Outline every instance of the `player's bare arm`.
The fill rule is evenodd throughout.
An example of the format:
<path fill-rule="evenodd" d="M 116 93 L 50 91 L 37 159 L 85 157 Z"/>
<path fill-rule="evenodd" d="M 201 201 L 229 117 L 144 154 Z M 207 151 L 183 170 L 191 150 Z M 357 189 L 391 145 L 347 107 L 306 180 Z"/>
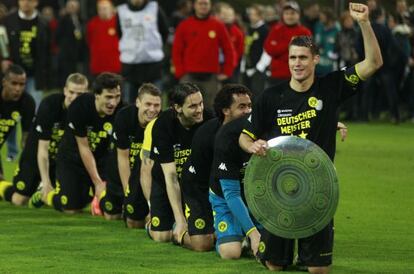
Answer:
<path fill-rule="evenodd" d="M 259 139 L 254 141 L 251 137 L 244 133 L 241 133 L 240 137 L 239 138 L 239 144 L 242 149 L 248 153 L 253 154 L 255 154 L 261 156 L 265 156 L 266 154 L 267 142 L 264 140 Z"/>
<path fill-rule="evenodd" d="M 92 181 L 95 186 L 95 195 L 98 199 L 105 188 L 105 185 L 98 172 L 96 162 L 88 143 L 87 137 L 80 137 L 76 136 L 76 139 L 80 154 L 83 163 Z"/>
<path fill-rule="evenodd" d="M 355 3 L 349 3 L 349 10 L 350 14 L 354 20 L 358 22 L 361 30 L 364 44 L 365 59 L 357 64 L 356 65 L 356 69 L 359 76 L 363 80 L 369 77 L 382 66 L 383 62 L 379 45 L 376 37 L 370 23 L 369 18 L 369 11 L 367 6 L 363 4 Z"/>
<path fill-rule="evenodd" d="M 39 171 L 41 179 L 41 181 L 43 184 L 42 192 L 43 200 L 46 200 L 47 194 L 53 189 L 49 174 L 49 155 L 48 150 L 50 141 L 48 140 L 39 140 L 38 145 L 37 159 Z"/>
<path fill-rule="evenodd" d="M 150 159 L 150 152 L 146 150 L 142 150 L 142 158 L 140 174 L 140 179 L 141 185 L 145 199 L 150 202 L 151 187 L 152 181 L 152 173 L 151 175 L 152 168 L 154 164 L 154 161 Z"/>
<path fill-rule="evenodd" d="M 121 181 L 124 192 L 124 194 L 128 186 L 128 181 L 131 173 L 129 159 L 129 149 L 121 149 L 117 148 L 117 152 L 118 168 Z"/>
<path fill-rule="evenodd" d="M 166 184 L 166 188 L 169 201 L 173 211 L 174 217 L 176 224 L 173 234 L 174 238 L 179 239 L 183 235 L 187 228 L 186 221 L 182 208 L 181 190 L 177 176 L 176 167 L 175 162 L 162 164 L 161 165 L 165 178 Z"/>

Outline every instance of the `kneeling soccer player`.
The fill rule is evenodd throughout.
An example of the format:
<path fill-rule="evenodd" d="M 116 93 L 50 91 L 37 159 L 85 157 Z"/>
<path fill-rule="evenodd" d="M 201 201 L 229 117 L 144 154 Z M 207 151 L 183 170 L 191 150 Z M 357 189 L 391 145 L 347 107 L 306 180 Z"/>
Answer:
<path fill-rule="evenodd" d="M 150 205 L 151 223 L 149 229 L 149 235 L 156 241 L 160 241 L 164 242 L 173 240 L 180 243 L 187 230 L 187 225 L 183 209 L 181 197 L 181 189 L 179 183 L 181 178 L 182 168 L 191 153 L 191 145 L 192 139 L 197 128 L 202 125 L 205 120 L 209 118 L 207 113 L 204 111 L 203 98 L 200 90 L 196 85 L 189 83 L 182 83 L 176 86 L 171 97 L 172 103 L 172 108 L 163 112 L 155 122 L 152 129 L 152 142 L 151 157 L 154 161 L 154 165 L 152 169 L 152 180 L 150 198 Z M 175 221 L 175 229 L 173 227 Z"/>
<path fill-rule="evenodd" d="M 183 198 L 186 208 L 185 212 L 188 224 L 188 232 L 183 239 L 183 246 L 196 251 L 208 251 L 212 249 L 214 245 L 214 234 L 213 215 L 209 198 L 209 182 L 214 151 L 214 142 L 215 136 L 220 127 L 225 124 L 246 114 L 250 113 L 251 109 L 250 90 L 245 86 L 238 84 L 227 84 L 218 92 L 215 98 L 214 105 L 215 112 L 217 117 L 206 122 L 197 130 L 192 141 L 191 150 L 191 155 L 184 166 L 181 183 Z"/>
<path fill-rule="evenodd" d="M 238 140 L 247 120 L 246 117 L 241 117 L 222 126 L 216 135 L 215 140 L 214 158 L 212 169 L 212 178 L 209 197 L 214 213 L 215 211 L 214 224 L 217 236 L 216 248 L 222 259 L 239 259 L 242 253 L 242 242 L 246 234 L 250 240 L 251 248 L 254 256 L 257 252 L 260 240 L 260 234 L 250 215 L 244 199 L 242 180 L 244 176 L 244 171 L 250 156 L 239 147 Z"/>
<path fill-rule="evenodd" d="M 149 212 L 149 208 L 140 184 L 140 170 L 141 162 L 139 156 L 144 137 L 144 131 L 148 123 L 157 117 L 161 110 L 161 92 L 155 85 L 147 83 L 142 85 L 139 89 L 135 105 L 126 106 L 119 111 L 115 118 L 113 139 L 116 148 L 111 153 L 110 161 L 108 161 L 108 181 L 105 195 L 100 200 L 100 206 L 104 213 L 105 219 L 120 219 L 122 214 L 122 208 L 124 205 L 124 215 L 127 227 L 132 228 L 143 228 L 145 225 L 145 218 Z"/>
<path fill-rule="evenodd" d="M 121 92 L 121 84 L 122 80 L 120 76 L 112 73 L 102 73 L 96 79 L 94 83 L 93 90 L 94 94 L 85 94 L 78 97 L 71 105 L 68 110 L 68 119 L 64 134 L 62 138 L 57 157 L 56 164 L 56 190 L 50 192 L 47 196 L 47 201 L 49 205 L 53 205 L 55 209 L 70 213 L 80 212 L 87 204 L 91 202 L 93 196 L 100 197 L 101 193 L 105 190 L 105 177 L 106 179 L 105 165 L 109 151 L 110 139 L 113 132 L 113 120 L 120 104 Z"/>
<path fill-rule="evenodd" d="M 23 146 L 26 142 L 31 125 L 35 110 L 35 102 L 31 95 L 23 91 L 26 84 L 26 72 L 19 65 L 11 65 L 5 72 L 2 81 L 0 93 L 0 149 L 11 132 L 16 129 L 19 122 L 22 122 L 22 135 L 21 142 Z M 0 197 L 8 201 L 12 201 L 12 196 L 16 189 L 11 182 L 4 181 L 2 166 L 0 156 Z M 16 203 L 20 203 L 16 198 Z"/>
<path fill-rule="evenodd" d="M 19 164 L 13 179 L 13 188 L 6 190 L 7 196 L 11 195 L 11 202 L 16 205 L 26 205 L 29 199 L 35 192 L 41 181 L 44 193 L 48 193 L 55 186 L 55 160 L 59 144 L 64 131 L 67 110 L 70 104 L 80 95 L 88 91 L 88 80 L 83 74 L 75 73 L 68 76 L 63 93 L 53 94 L 43 99 L 40 105 L 25 145 L 19 160 Z M 30 199 L 29 206 L 37 207 L 42 205 L 42 192 L 40 191 Z"/>

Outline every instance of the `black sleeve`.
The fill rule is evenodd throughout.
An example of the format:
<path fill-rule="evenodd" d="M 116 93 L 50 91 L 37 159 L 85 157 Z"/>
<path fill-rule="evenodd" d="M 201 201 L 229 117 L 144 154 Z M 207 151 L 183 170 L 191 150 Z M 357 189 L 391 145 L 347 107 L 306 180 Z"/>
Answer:
<path fill-rule="evenodd" d="M 28 132 L 30 129 L 33 119 L 35 112 L 35 104 L 34 100 L 31 96 L 27 94 L 27 95 L 23 101 L 22 114 L 22 131 L 24 132 Z"/>
<path fill-rule="evenodd" d="M 88 108 L 84 106 L 84 100 L 83 96 L 76 98 L 75 101 L 69 106 L 67 117 L 68 115 L 68 124 L 72 131 L 75 136 L 82 137 L 86 137 L 87 135 L 87 119 L 92 115 L 87 113 Z"/>
<path fill-rule="evenodd" d="M 171 131 L 169 127 L 172 121 L 167 121 L 166 117 L 159 117 L 153 126 L 152 135 L 152 141 L 153 141 L 151 154 L 151 158 L 161 163 L 167 163 L 174 162 L 174 151 L 173 144 L 174 146 L 173 136 L 171 135 Z"/>
<path fill-rule="evenodd" d="M 48 101 L 47 99 L 42 101 L 40 105 L 36 115 L 35 126 L 36 131 L 39 137 L 39 139 L 44 140 L 50 140 L 52 133 L 52 129 L 54 124 L 55 118 L 54 120 L 56 114 L 52 111 L 49 105 L 49 99 Z"/>
<path fill-rule="evenodd" d="M 130 128 L 127 123 L 131 118 L 125 117 L 124 112 L 125 111 L 121 111 L 116 114 L 114 126 L 114 132 L 113 136 L 114 138 L 114 142 L 117 148 L 122 149 L 130 149 L 129 130 Z"/>
<path fill-rule="evenodd" d="M 226 136 L 219 134 L 216 139 L 215 143 L 213 167 L 213 171 L 217 179 L 227 179 L 240 180 L 240 166 L 238 165 L 237 156 L 238 155 L 234 149 L 236 144 L 225 140 Z"/>
<path fill-rule="evenodd" d="M 255 140 L 261 138 L 262 133 L 263 135 L 264 124 L 266 120 L 266 116 L 265 103 L 266 100 L 265 95 L 266 91 L 265 91 L 257 97 L 253 104 L 252 111 L 249 117 L 248 118 L 244 128 L 242 132 L 250 137 Z"/>
<path fill-rule="evenodd" d="M 362 81 L 357 72 L 357 70 L 355 66 L 351 66 L 353 67 L 348 67 L 344 69 L 339 72 L 339 77 L 341 77 L 338 82 L 342 83 L 341 87 L 339 91 L 339 103 L 341 103 L 348 98 L 353 95 L 360 89 Z"/>
<path fill-rule="evenodd" d="M 160 33 L 164 44 L 165 44 L 169 34 L 169 23 L 167 17 L 161 7 L 159 7 L 158 12 L 158 21 L 157 19 L 158 25 L 158 29 Z"/>

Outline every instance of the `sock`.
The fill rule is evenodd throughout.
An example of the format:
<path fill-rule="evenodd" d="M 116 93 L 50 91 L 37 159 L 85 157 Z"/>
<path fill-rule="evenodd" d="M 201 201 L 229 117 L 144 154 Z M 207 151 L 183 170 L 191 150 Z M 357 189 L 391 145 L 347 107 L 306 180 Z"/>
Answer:
<path fill-rule="evenodd" d="M 12 194 L 13 196 L 14 190 L 13 183 L 6 181 L 0 181 L 0 197 L 5 200 L 10 202 L 11 200 Z"/>

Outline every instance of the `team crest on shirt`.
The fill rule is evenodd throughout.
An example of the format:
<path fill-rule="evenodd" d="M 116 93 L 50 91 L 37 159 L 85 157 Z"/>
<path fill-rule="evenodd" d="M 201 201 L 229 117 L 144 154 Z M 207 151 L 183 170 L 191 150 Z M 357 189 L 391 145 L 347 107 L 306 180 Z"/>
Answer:
<path fill-rule="evenodd" d="M 308 105 L 313 108 L 314 108 L 319 111 L 322 110 L 323 106 L 323 101 L 318 99 L 317 98 L 312 96 L 308 100 Z"/>
<path fill-rule="evenodd" d="M 216 32 L 214 30 L 210 30 L 208 33 L 209 38 L 213 39 L 216 38 Z"/>
<path fill-rule="evenodd" d="M 111 123 L 107 122 L 105 124 L 104 122 L 103 128 L 108 134 L 112 134 L 112 132 L 113 128 Z"/>
<path fill-rule="evenodd" d="M 17 111 L 15 111 L 11 113 L 11 117 L 14 121 L 19 122 L 21 118 L 21 116 L 19 112 Z"/>

